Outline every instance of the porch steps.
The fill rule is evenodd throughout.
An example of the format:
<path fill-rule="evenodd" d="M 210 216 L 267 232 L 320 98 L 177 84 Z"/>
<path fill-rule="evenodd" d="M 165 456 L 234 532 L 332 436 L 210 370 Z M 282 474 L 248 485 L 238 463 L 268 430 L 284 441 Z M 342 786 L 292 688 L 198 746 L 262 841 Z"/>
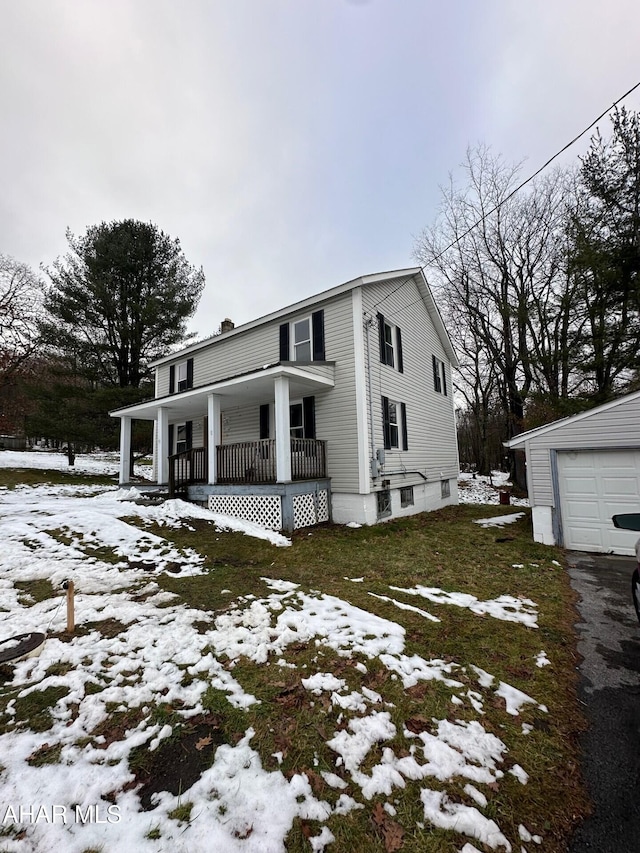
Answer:
<path fill-rule="evenodd" d="M 151 490 L 145 490 L 139 489 L 140 495 L 138 502 L 146 504 L 160 504 L 172 498 L 168 490 L 164 489 L 164 490 L 157 489 Z M 172 497 L 178 497 L 181 495 L 175 495 Z"/>

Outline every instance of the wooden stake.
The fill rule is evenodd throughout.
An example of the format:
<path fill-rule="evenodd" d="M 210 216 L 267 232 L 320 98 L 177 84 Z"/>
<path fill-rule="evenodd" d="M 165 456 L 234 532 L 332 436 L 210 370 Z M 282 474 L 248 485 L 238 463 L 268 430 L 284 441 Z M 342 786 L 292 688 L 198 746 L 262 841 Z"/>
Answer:
<path fill-rule="evenodd" d="M 74 581 L 68 581 L 67 586 L 67 632 L 72 633 L 74 632 L 75 623 L 74 618 Z"/>

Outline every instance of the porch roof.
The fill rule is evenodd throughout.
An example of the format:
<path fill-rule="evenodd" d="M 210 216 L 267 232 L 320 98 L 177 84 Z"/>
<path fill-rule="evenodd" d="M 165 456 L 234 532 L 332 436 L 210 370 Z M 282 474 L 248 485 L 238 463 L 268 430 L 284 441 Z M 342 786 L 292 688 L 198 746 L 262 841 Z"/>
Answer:
<path fill-rule="evenodd" d="M 274 400 L 274 380 L 279 377 L 288 377 L 290 385 L 290 398 L 294 399 L 334 388 L 334 362 L 314 363 L 313 370 L 291 363 L 281 362 L 264 365 L 261 369 L 231 377 L 181 392 L 123 407 L 110 412 L 111 417 L 129 417 L 142 420 L 156 420 L 158 409 L 163 408 L 168 411 L 170 420 L 182 419 L 189 420 L 205 414 L 207 410 L 207 397 L 214 393 L 222 398 L 222 408 L 257 405 Z"/>

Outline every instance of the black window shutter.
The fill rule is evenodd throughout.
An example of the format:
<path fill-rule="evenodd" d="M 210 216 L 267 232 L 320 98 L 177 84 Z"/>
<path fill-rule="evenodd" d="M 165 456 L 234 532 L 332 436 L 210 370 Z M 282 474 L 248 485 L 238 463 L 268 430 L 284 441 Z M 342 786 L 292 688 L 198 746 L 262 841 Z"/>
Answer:
<path fill-rule="evenodd" d="M 189 358 L 187 361 L 187 380 L 186 385 L 187 389 L 193 388 L 193 358 Z"/>
<path fill-rule="evenodd" d="M 170 424 L 168 427 L 168 441 L 169 445 L 167 455 L 168 457 L 174 453 L 174 425 Z"/>
<path fill-rule="evenodd" d="M 435 355 L 432 355 L 433 376 L 434 388 L 435 392 L 440 392 L 440 384 L 438 372 L 438 365 L 437 360 Z"/>
<path fill-rule="evenodd" d="M 185 437 L 186 449 L 189 450 L 192 448 L 193 432 L 193 421 L 186 421 L 185 426 Z"/>
<path fill-rule="evenodd" d="M 400 403 L 401 412 L 402 428 L 402 449 L 406 451 L 408 448 L 408 437 L 407 426 L 406 411 L 406 407 L 405 403 Z"/>
<path fill-rule="evenodd" d="M 303 397 L 303 425 L 305 438 L 315 439 L 316 435 L 315 414 L 315 397 L 313 396 Z"/>
<path fill-rule="evenodd" d="M 325 346 L 324 323 L 324 312 L 322 309 L 312 313 L 312 343 L 313 347 L 312 356 L 313 361 L 325 361 Z"/>
<path fill-rule="evenodd" d="M 379 337 L 380 359 L 381 363 L 386 364 L 387 362 L 386 355 L 385 336 L 384 331 L 385 323 L 384 316 L 379 312 L 377 316 L 378 320 Z"/>
<path fill-rule="evenodd" d="M 442 362 L 442 387 L 443 393 L 446 397 L 447 393 L 446 370 L 445 364 L 446 363 Z"/>
<path fill-rule="evenodd" d="M 402 340 L 400 327 L 396 327 L 397 354 L 398 371 L 403 373 L 403 361 Z"/>
<path fill-rule="evenodd" d="M 279 337 L 279 361 L 290 361 L 289 325 L 288 323 L 280 324 Z"/>
<path fill-rule="evenodd" d="M 260 439 L 269 439 L 270 423 L 270 407 L 268 403 L 260 406 L 259 416 L 260 418 Z"/>
<path fill-rule="evenodd" d="M 382 396 L 383 425 L 384 447 L 386 449 L 391 449 L 391 441 L 389 417 L 389 401 L 386 396 Z"/>
<path fill-rule="evenodd" d="M 169 369 L 169 394 L 173 394 L 175 391 L 175 365 L 171 365 Z"/>

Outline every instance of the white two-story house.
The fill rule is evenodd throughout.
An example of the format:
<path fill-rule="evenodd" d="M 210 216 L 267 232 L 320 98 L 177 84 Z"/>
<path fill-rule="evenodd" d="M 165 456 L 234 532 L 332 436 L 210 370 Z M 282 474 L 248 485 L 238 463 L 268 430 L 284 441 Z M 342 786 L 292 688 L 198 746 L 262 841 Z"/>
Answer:
<path fill-rule="evenodd" d="M 214 511 L 288 531 L 324 521 L 367 524 L 457 503 L 458 458 L 451 374 L 457 358 L 421 268 L 412 268 L 360 277 L 238 327 L 225 320 L 219 334 L 155 361 L 155 398 L 111 413 L 121 420 L 120 483 L 128 485 L 132 419 L 154 421 L 154 475 L 158 486 L 209 506 Z"/>

